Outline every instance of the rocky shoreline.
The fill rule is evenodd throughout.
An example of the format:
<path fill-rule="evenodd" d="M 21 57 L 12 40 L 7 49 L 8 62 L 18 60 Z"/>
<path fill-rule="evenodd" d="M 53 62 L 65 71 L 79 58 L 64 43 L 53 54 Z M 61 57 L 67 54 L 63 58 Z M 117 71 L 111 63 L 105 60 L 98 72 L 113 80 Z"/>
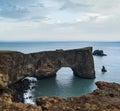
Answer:
<path fill-rule="evenodd" d="M 24 93 L 28 90 L 30 85 L 30 81 L 27 79 L 23 79 L 25 80 L 21 80 L 17 82 L 16 83 L 9 86 L 8 86 L 10 90 L 11 88 L 11 94 L 13 98 L 11 99 L 15 102 L 20 102 L 24 103 Z"/>
<path fill-rule="evenodd" d="M 111 83 L 99 81 L 100 82 L 96 82 L 98 89 L 94 90 L 93 92 L 80 97 L 71 97 L 66 99 L 59 97 L 41 97 L 36 99 L 36 101 L 37 105 L 25 104 L 18 102 L 18 103 L 13 100 L 11 94 L 10 94 L 3 89 L 0 90 L 0 109 L 3 111 L 39 111 L 120 111 L 120 104 L 119 106 L 120 100 L 120 84 L 115 83 Z"/>

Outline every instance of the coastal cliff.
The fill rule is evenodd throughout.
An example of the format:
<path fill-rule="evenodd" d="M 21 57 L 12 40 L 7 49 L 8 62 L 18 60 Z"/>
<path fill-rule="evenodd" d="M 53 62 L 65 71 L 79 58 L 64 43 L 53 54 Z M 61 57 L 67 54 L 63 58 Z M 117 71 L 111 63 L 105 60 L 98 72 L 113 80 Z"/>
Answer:
<path fill-rule="evenodd" d="M 36 77 L 39 79 L 56 75 L 56 72 L 62 67 L 70 67 L 73 71 L 74 75 L 84 78 L 95 78 L 94 63 L 92 53 L 92 47 L 87 47 L 85 48 L 69 50 L 62 50 L 50 51 L 40 52 L 36 53 L 24 54 L 20 52 L 14 51 L 0 51 L 0 74 L 8 77 L 8 84 L 11 84 L 24 78 L 27 76 L 31 76 Z"/>
<path fill-rule="evenodd" d="M 16 103 L 12 101 L 12 98 L 10 94 L 6 93 L 0 93 L 0 109 L 3 111 L 19 111 L 17 110 L 24 111 L 120 111 L 120 104 L 119 106 L 120 100 L 120 84 L 114 83 L 109 83 L 100 81 L 96 83 L 96 84 L 98 88 L 91 93 L 84 95 L 80 97 L 71 97 L 66 99 L 59 97 L 41 97 L 36 100 L 37 105 L 33 105 L 20 103 Z"/>

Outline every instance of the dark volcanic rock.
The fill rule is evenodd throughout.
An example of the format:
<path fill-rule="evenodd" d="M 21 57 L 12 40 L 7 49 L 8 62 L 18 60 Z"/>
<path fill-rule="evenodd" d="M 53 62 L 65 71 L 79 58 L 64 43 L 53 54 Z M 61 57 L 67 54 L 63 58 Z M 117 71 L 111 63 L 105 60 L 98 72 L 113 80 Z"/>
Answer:
<path fill-rule="evenodd" d="M 27 90 L 29 89 L 30 81 L 27 79 L 23 79 L 25 80 L 21 80 L 17 82 L 14 84 L 9 85 L 9 87 L 11 90 L 11 95 L 13 96 L 12 100 L 15 102 L 23 102 L 24 104 L 24 100 L 23 95 L 26 91 Z"/>
<path fill-rule="evenodd" d="M 92 47 L 88 47 L 86 48 L 70 50 L 63 51 L 63 50 L 50 51 L 42 52 L 35 53 L 25 54 L 19 52 L 11 51 L 0 51 L 0 73 L 4 75 L 7 75 L 9 79 L 8 83 L 10 84 L 20 80 L 27 76 L 33 76 L 38 78 L 39 79 L 46 77 L 54 76 L 58 70 L 62 67 L 69 67 L 73 70 L 74 74 L 75 75 L 84 78 L 95 78 L 94 63 L 92 53 Z"/>
<path fill-rule="evenodd" d="M 106 66 L 102 66 L 101 72 L 102 71 L 103 72 L 107 72 L 106 68 L 104 67 Z"/>
<path fill-rule="evenodd" d="M 95 50 L 93 53 L 93 55 L 98 56 L 106 56 L 108 55 L 104 54 L 103 50 Z"/>

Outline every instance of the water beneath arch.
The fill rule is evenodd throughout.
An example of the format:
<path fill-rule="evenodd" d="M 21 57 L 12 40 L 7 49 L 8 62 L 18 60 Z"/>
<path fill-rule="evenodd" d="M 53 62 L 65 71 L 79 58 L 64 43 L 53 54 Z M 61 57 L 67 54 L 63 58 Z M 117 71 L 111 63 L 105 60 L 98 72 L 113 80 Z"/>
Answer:
<path fill-rule="evenodd" d="M 64 98 L 70 97 L 73 96 L 80 96 L 86 94 L 84 93 L 92 92 L 96 87 L 94 83 L 94 79 L 82 79 L 77 77 L 73 75 L 73 72 L 71 68 L 67 67 L 64 67 L 59 70 L 58 71 L 56 75 L 56 77 L 53 77 L 40 80 L 37 81 L 35 89 L 33 89 L 32 94 L 33 98 L 32 98 L 34 102 L 35 100 L 35 98 L 42 96 L 60 96 Z"/>

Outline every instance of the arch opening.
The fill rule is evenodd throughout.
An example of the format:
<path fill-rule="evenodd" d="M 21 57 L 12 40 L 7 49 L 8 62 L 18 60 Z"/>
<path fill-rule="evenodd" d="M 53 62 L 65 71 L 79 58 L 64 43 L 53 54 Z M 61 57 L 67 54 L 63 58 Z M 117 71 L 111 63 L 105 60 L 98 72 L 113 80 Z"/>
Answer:
<path fill-rule="evenodd" d="M 56 72 L 56 74 L 60 74 L 63 73 L 65 74 L 70 73 L 68 74 L 73 75 L 73 71 L 72 68 L 68 67 L 62 67 Z"/>
<path fill-rule="evenodd" d="M 64 85 L 62 86 L 70 85 L 70 84 L 72 81 L 74 76 L 73 71 L 70 67 L 63 67 L 59 69 L 56 74 L 56 80 L 57 84 L 62 85 L 60 86 Z"/>

